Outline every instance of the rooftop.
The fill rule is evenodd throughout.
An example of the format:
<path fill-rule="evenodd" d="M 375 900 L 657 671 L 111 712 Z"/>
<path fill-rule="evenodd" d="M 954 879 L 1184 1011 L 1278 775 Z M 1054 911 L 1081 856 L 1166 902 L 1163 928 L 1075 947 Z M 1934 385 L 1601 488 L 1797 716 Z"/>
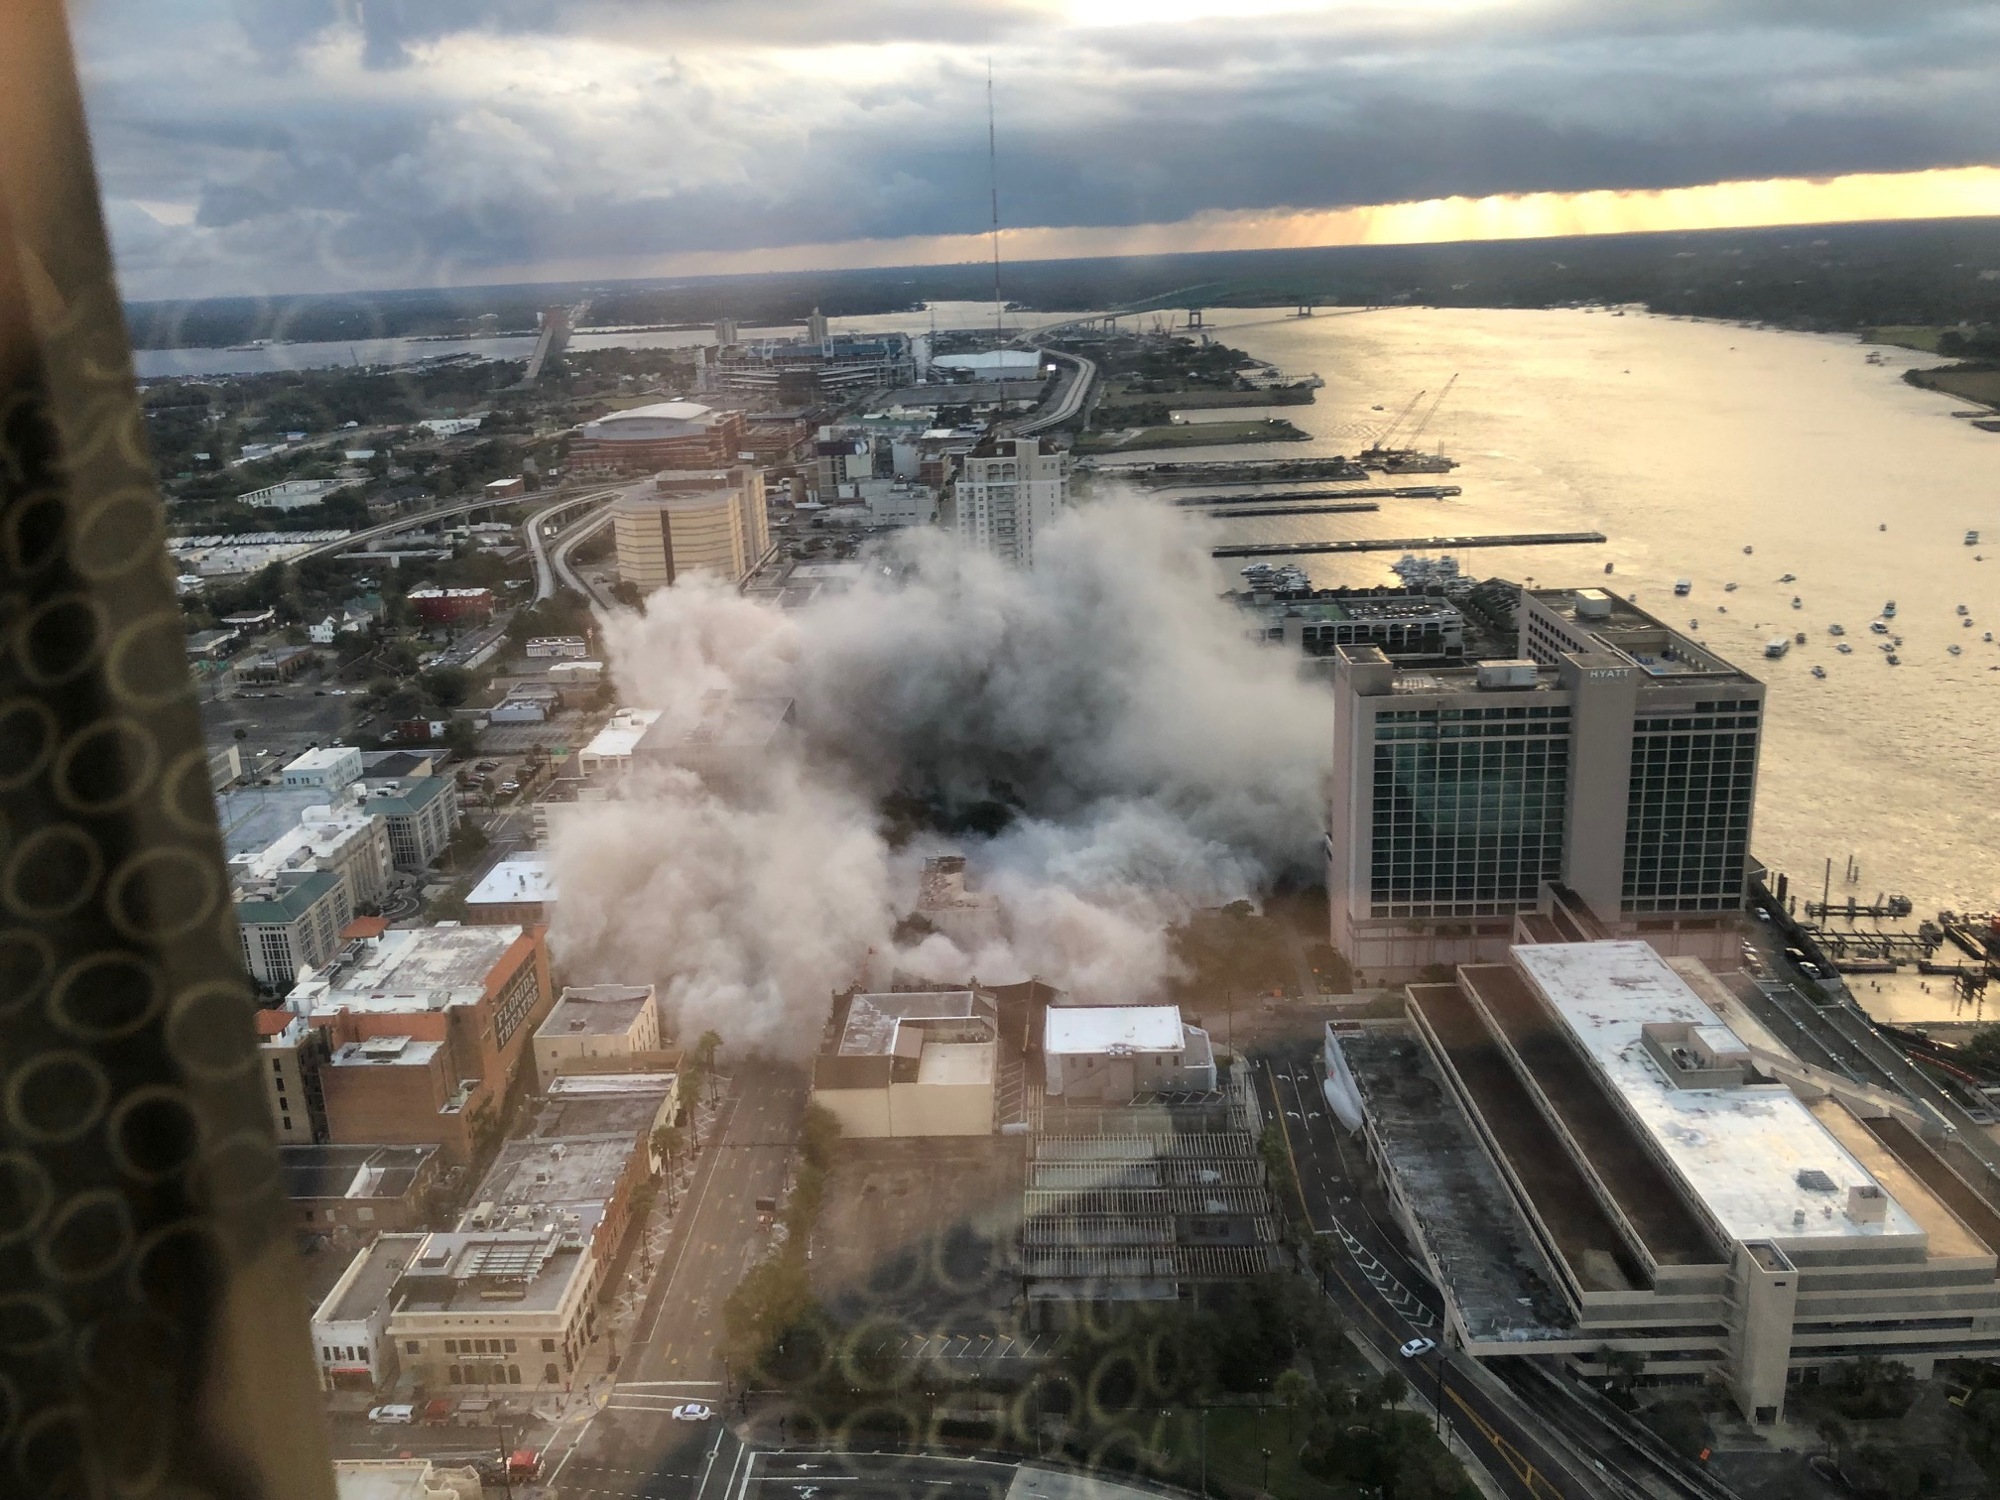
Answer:
<path fill-rule="evenodd" d="M 903 1022 L 944 1021 L 967 1021 L 991 1011 L 972 990 L 851 995 L 848 1012 L 837 1051 L 842 1056 L 869 1056 L 886 1055 L 896 1050 L 897 1033 Z"/>
<path fill-rule="evenodd" d="M 442 1041 L 417 1039 L 406 1036 L 381 1036 L 344 1044 L 333 1052 L 330 1061 L 336 1067 L 391 1066 L 429 1066 L 444 1045 Z"/>
<path fill-rule="evenodd" d="M 400 1199 L 437 1155 L 438 1147 L 431 1145 L 390 1146 L 327 1144 L 319 1145 L 282 1145 L 278 1148 L 287 1198 Z"/>
<path fill-rule="evenodd" d="M 513 903 L 552 902 L 555 898 L 554 882 L 547 854 L 539 852 L 512 856 L 495 864 L 478 883 L 465 899 L 468 907 Z"/>
<path fill-rule="evenodd" d="M 616 709 L 611 719 L 594 737 L 583 754 L 590 757 L 614 760 L 628 758 L 644 734 L 662 715 L 658 709 Z"/>
<path fill-rule="evenodd" d="M 1186 1042 L 1178 1005 L 1158 1006 L 1113 1006 L 1109 1007 L 1051 1006 L 1046 1012 L 1044 1051 L 1052 1055 L 1086 1055 L 1125 1052 L 1180 1052 Z"/>
<path fill-rule="evenodd" d="M 566 989 L 536 1033 L 537 1037 L 625 1035 L 644 1011 L 653 1003 L 654 989 L 650 986 L 600 985 Z"/>
<path fill-rule="evenodd" d="M 1748 1051 L 1674 969 L 1643 941 L 1611 941 L 1516 947 L 1515 962 L 1553 1010 L 1581 1051 L 1709 1214 L 1736 1240 L 1798 1245 L 1830 1239 L 1919 1238 L 1923 1230 L 1892 1198 L 1881 1222 L 1859 1222 L 1845 1214 L 1850 1188 L 1883 1192 L 1882 1183 L 1782 1084 L 1744 1083 L 1714 1088 L 1686 1087 L 1669 1078 L 1642 1039 L 1646 1027 L 1675 1024 L 1709 1029 L 1726 1046 Z"/>
<path fill-rule="evenodd" d="M 549 1094 L 536 1106 L 533 1119 L 524 1134 L 526 1138 L 554 1141 L 586 1137 L 621 1137 L 629 1146 L 644 1133 L 649 1133 L 676 1081 L 676 1074 L 563 1075 L 552 1081 Z M 609 1080 L 619 1086 L 601 1089 L 559 1087 L 570 1083 L 599 1083 Z"/>
<path fill-rule="evenodd" d="M 284 926 L 294 922 L 341 885 L 341 876 L 331 871 L 288 869 L 243 885 L 235 893 L 236 916 L 239 925 Z"/>
<path fill-rule="evenodd" d="M 552 1312 L 561 1306 L 574 1279 L 585 1271 L 587 1232 L 572 1222 L 552 1222 L 545 1228 L 491 1231 L 458 1231 L 427 1234 L 395 1291 L 396 1314 Z"/>
<path fill-rule="evenodd" d="M 442 924 L 426 928 L 386 930 L 379 938 L 354 940 L 324 970 L 302 970 L 287 1001 L 291 1008 L 308 1014 L 343 1009 L 388 1012 L 443 1009 L 448 1005 L 477 1003 L 484 995 L 487 978 L 524 934 L 518 925 L 468 926 Z"/>
<path fill-rule="evenodd" d="M 471 1207 L 460 1227 L 465 1227 L 494 1208 L 569 1208 L 594 1224 L 624 1176 L 637 1144 L 634 1134 L 620 1133 L 614 1136 L 565 1137 L 557 1139 L 512 1139 L 503 1143 L 493 1165 L 470 1196 Z"/>
<path fill-rule="evenodd" d="M 441 1492 L 433 1480 L 433 1460 L 426 1458 L 395 1459 L 335 1460 L 334 1467 L 336 1500 L 432 1500 Z"/>
<path fill-rule="evenodd" d="M 661 717 L 644 731 L 635 747 L 635 753 L 646 758 L 675 762 L 708 756 L 719 750 L 762 750 L 769 746 L 793 715 L 793 699 L 777 697 L 750 697 L 718 692 L 707 694 L 697 712 Z"/>
<path fill-rule="evenodd" d="M 326 1322 L 366 1319 L 383 1305 L 398 1279 L 412 1262 L 425 1236 L 420 1233 L 383 1235 L 358 1253 L 315 1312 L 315 1321 Z"/>

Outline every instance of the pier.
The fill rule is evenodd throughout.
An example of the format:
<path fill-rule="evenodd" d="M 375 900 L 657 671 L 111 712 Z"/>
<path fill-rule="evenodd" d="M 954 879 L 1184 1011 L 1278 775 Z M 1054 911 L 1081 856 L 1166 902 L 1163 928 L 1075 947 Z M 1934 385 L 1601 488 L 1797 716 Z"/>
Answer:
<path fill-rule="evenodd" d="M 1218 559 L 1395 551 L 1448 551 L 1482 548 L 1606 543 L 1606 534 L 1594 531 L 1435 537 L 1346 539 L 1334 541 L 1231 544 L 1212 549 L 1211 556 Z"/>
<path fill-rule="evenodd" d="M 1234 495 L 1209 494 L 1173 497 L 1171 502 L 1178 506 L 1218 506 L 1313 500 L 1424 499 L 1452 498 L 1462 494 L 1462 487 L 1454 485 L 1334 490 L 1290 490 Z"/>
<path fill-rule="evenodd" d="M 1333 514 L 1379 512 L 1379 503 L 1371 501 L 1319 504 L 1299 504 L 1242 509 L 1215 510 L 1208 513 L 1217 520 Z"/>
<path fill-rule="evenodd" d="M 1177 485 L 1304 481 L 1368 480 L 1370 472 L 1342 455 L 1328 458 L 1170 462 L 1104 466 L 1091 465 L 1095 473 L 1104 477 L 1131 480 L 1150 487 L 1168 487 Z"/>

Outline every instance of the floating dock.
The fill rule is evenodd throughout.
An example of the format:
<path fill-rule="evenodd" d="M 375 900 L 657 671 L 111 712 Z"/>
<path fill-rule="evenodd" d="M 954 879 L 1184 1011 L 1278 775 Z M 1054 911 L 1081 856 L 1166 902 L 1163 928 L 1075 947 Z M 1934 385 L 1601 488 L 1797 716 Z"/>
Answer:
<path fill-rule="evenodd" d="M 1598 531 L 1434 537 L 1345 539 L 1332 541 L 1251 543 L 1220 546 L 1211 550 L 1211 556 L 1217 559 L 1394 551 L 1449 551 L 1482 548 L 1606 543 L 1607 536 Z"/>
<path fill-rule="evenodd" d="M 1103 477 L 1132 480 L 1153 487 L 1209 483 L 1303 482 L 1369 479 L 1369 472 L 1343 456 L 1313 458 L 1195 462 L 1163 462 L 1093 467 L 1096 474 Z"/>
<path fill-rule="evenodd" d="M 1171 498 L 1176 506 L 1218 506 L 1313 500 L 1325 501 L 1381 499 L 1439 499 L 1457 497 L 1463 492 L 1459 485 L 1334 490 L 1293 490 L 1235 495 L 1206 494 Z"/>
<path fill-rule="evenodd" d="M 1371 501 L 1327 504 L 1298 504 L 1257 508 L 1217 510 L 1209 512 L 1211 518 L 1219 520 L 1333 514 L 1379 512 L 1379 503 Z"/>

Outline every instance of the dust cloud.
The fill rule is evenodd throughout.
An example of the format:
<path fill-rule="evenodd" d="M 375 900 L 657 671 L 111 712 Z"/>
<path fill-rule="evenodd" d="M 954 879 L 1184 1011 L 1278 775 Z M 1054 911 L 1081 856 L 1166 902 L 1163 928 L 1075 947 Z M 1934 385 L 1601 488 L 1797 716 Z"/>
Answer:
<path fill-rule="evenodd" d="M 786 611 L 703 581 L 685 581 L 604 622 L 619 702 L 692 723 L 719 696 L 793 699 L 796 721 L 775 750 L 706 780 L 679 767 L 636 771 L 616 798 L 565 809 L 551 820 L 551 859 L 559 896 L 552 941 L 570 982 L 655 982 L 684 1036 L 712 1027 L 737 1047 L 796 1057 L 817 1047 L 831 993 L 854 983 L 887 986 L 893 974 L 998 983 L 1036 976 L 1092 1003 L 1143 1003 L 1175 972 L 1166 929 L 1194 909 L 1258 896 L 1288 872 L 1316 874 L 1331 698 L 1297 679 L 1297 656 L 1248 641 L 1234 609 L 1217 600 L 1199 524 L 1138 498 L 1120 497 L 1078 508 L 1038 539 L 1035 571 L 1017 572 L 932 533 L 911 534 L 856 587 Z M 925 856 L 962 851 L 975 886 L 1000 897 L 1005 924 L 961 946 L 908 922 Z"/>

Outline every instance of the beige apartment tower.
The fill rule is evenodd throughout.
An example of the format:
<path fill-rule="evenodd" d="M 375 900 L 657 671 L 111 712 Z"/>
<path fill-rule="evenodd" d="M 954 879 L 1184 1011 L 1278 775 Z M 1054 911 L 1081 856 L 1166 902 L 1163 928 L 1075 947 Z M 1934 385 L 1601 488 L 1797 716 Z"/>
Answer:
<path fill-rule="evenodd" d="M 618 578 L 645 593 L 674 584 L 679 578 L 700 572 L 736 584 L 758 565 L 770 549 L 763 471 L 748 466 L 724 470 L 666 471 L 620 498 L 613 512 Z"/>

